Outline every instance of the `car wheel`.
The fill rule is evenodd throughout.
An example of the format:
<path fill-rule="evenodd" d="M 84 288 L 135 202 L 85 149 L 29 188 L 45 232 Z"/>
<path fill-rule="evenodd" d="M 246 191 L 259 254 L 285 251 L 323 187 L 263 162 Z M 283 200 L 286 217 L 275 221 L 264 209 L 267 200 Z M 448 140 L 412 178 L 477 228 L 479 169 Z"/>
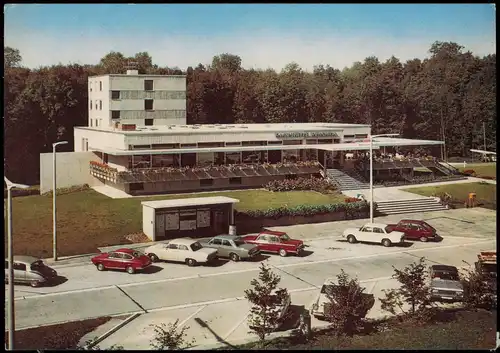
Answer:
<path fill-rule="evenodd" d="M 382 241 L 382 245 L 386 247 L 390 247 L 392 244 L 390 240 L 388 239 L 383 239 Z"/>
<path fill-rule="evenodd" d="M 355 237 L 356 236 L 350 235 L 348 235 L 347 238 L 348 242 L 352 244 L 356 243 L 357 241 Z"/>
<path fill-rule="evenodd" d="M 230 260 L 236 262 L 240 260 L 240 258 L 237 254 L 233 253 L 232 252 L 229 256 Z"/>
<path fill-rule="evenodd" d="M 35 288 L 40 286 L 40 282 L 35 280 L 34 280 L 30 282 L 31 287 L 34 287 Z"/>
<path fill-rule="evenodd" d="M 185 260 L 187 265 L 191 267 L 196 266 L 197 262 L 193 259 L 189 259 L 191 258 Z"/>
<path fill-rule="evenodd" d="M 279 255 L 282 257 L 286 257 L 287 255 L 287 253 L 285 249 L 280 249 L 279 251 Z"/>
<path fill-rule="evenodd" d="M 423 242 L 427 242 L 428 240 L 428 238 L 426 237 L 420 237 L 420 241 Z"/>
<path fill-rule="evenodd" d="M 97 270 L 99 271 L 103 271 L 105 270 L 105 266 L 101 263 L 97 264 Z"/>
<path fill-rule="evenodd" d="M 135 269 L 131 266 L 127 266 L 126 268 L 126 272 L 130 274 L 134 274 L 135 273 Z"/>
<path fill-rule="evenodd" d="M 158 262 L 159 260 L 158 256 L 154 254 L 148 254 L 149 257 L 153 263 Z"/>

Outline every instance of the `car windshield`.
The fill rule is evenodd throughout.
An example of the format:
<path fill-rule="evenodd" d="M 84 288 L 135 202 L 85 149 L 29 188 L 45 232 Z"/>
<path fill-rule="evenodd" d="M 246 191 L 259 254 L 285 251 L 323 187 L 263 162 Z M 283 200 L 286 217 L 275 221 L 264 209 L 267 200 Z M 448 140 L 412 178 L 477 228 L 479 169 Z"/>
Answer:
<path fill-rule="evenodd" d="M 451 280 L 455 281 L 460 279 L 459 278 L 458 273 L 454 272 L 446 272 L 442 271 L 444 272 L 436 272 L 434 276 L 434 277 L 439 278 L 445 280 Z"/>
<path fill-rule="evenodd" d="M 193 251 L 197 251 L 202 248 L 202 245 L 198 242 L 196 242 L 192 244 L 191 243 L 190 247 L 192 250 Z"/>
<path fill-rule="evenodd" d="M 238 247 L 244 245 L 245 243 L 243 240 L 239 239 L 238 240 L 234 240 L 235 245 Z"/>
<path fill-rule="evenodd" d="M 327 292 L 327 290 L 329 290 L 333 289 L 334 286 L 332 285 L 323 285 L 320 292 L 322 294 L 326 294 Z"/>
<path fill-rule="evenodd" d="M 31 266 L 30 266 L 32 270 L 37 270 L 42 269 L 46 267 L 44 263 L 42 262 L 44 261 L 39 260 L 31 264 Z"/>
<path fill-rule="evenodd" d="M 286 241 L 290 240 L 290 237 L 285 233 L 286 234 L 282 234 L 280 237 L 280 238 L 282 241 Z"/>

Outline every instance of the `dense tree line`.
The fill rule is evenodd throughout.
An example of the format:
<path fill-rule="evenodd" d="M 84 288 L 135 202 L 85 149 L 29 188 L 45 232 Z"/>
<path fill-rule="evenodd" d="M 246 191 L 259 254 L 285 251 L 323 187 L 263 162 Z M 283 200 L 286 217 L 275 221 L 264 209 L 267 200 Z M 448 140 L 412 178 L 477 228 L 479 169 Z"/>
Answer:
<path fill-rule="evenodd" d="M 187 118 L 189 124 L 221 123 L 336 122 L 372 124 L 375 133 L 396 132 L 407 138 L 437 139 L 446 141 L 446 156 L 469 155 L 469 148 L 483 148 L 483 123 L 486 124 L 487 150 L 496 150 L 496 54 L 479 58 L 456 43 L 436 42 L 430 47 L 430 57 L 424 60 L 414 59 L 403 63 L 394 56 L 383 63 L 373 56 L 342 70 L 319 64 L 312 72 L 303 71 L 296 63 L 289 64 L 280 73 L 273 70 L 246 70 L 241 67 L 241 58 L 231 54 L 222 54 L 214 57 L 211 64 L 190 67 L 184 72 L 176 68 L 160 67 L 154 64 L 150 55 L 144 51 L 129 58 L 120 53 L 111 52 L 102 58 L 98 65 L 60 65 L 30 70 L 21 66 L 23 54 L 13 48 L 4 47 L 4 127 L 5 131 L 4 166 L 10 178 L 18 182 L 37 183 L 39 176 L 39 153 L 50 152 L 52 142 L 62 138 L 71 142 L 65 148 L 72 151 L 73 127 L 87 125 L 87 76 L 110 73 L 124 73 L 127 65 L 131 60 L 137 63 L 141 74 L 187 74 Z"/>

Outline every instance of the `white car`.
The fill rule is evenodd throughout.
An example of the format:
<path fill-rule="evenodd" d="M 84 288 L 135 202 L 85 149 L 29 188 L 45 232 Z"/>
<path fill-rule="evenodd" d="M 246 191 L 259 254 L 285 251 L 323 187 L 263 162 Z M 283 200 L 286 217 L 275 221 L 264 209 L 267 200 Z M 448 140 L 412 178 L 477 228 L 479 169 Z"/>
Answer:
<path fill-rule="evenodd" d="M 183 262 L 190 266 L 195 266 L 198 264 L 208 263 L 218 258 L 216 249 L 205 248 L 196 240 L 189 238 L 181 238 L 179 239 L 174 239 L 166 243 L 159 243 L 146 248 L 144 252 L 149 256 L 153 263 L 160 260 L 178 262 Z"/>
<path fill-rule="evenodd" d="M 327 291 L 332 288 L 330 287 L 338 286 L 336 278 L 328 278 L 324 283 L 318 295 L 312 304 L 310 310 L 311 315 L 318 319 L 323 320 L 328 319 L 328 306 L 331 302 L 327 295 Z M 366 306 L 359 309 L 358 316 L 365 317 L 369 310 L 373 307 L 375 300 L 373 295 L 365 293 L 361 294 L 366 298 Z"/>
<path fill-rule="evenodd" d="M 394 244 L 403 243 L 405 234 L 402 232 L 395 231 L 391 231 L 389 227 L 385 224 L 373 223 L 369 223 L 359 228 L 351 228 L 347 229 L 343 232 L 342 237 L 346 238 L 349 243 L 364 242 L 376 243 L 380 243 L 385 246 L 388 247 Z"/>

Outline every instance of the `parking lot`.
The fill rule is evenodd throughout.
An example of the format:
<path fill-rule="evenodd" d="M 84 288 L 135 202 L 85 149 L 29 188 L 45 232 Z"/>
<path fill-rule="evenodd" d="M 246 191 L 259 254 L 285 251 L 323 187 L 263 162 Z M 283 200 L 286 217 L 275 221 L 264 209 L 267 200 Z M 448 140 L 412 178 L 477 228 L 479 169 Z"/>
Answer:
<path fill-rule="evenodd" d="M 152 333 L 150 324 L 171 322 L 179 319 L 180 324 L 189 326 L 188 336 L 195 338 L 198 345 L 209 346 L 221 340 L 237 343 L 250 338 L 246 324 L 249 307 L 248 302 L 243 298 L 244 290 L 250 287 L 250 281 L 258 275 L 259 262 L 266 261 L 282 279 L 281 286 L 288 289 L 292 296 L 292 305 L 309 308 L 325 279 L 336 275 L 343 269 L 352 276 L 357 276 L 368 292 L 374 294 L 376 298 L 382 296 L 382 290 L 393 287 L 397 284 L 390 278 L 393 272 L 392 265 L 400 269 L 424 255 L 430 264 L 437 263 L 464 266 L 463 260 L 473 263 L 479 251 L 496 248 L 496 216 L 494 211 L 475 209 L 471 210 L 454 210 L 416 215 L 405 215 L 405 218 L 416 218 L 425 219 L 438 230 L 444 241 L 437 243 L 409 242 L 405 245 L 386 248 L 378 245 L 352 244 L 338 240 L 342 229 L 363 224 L 367 220 L 362 220 L 282 227 L 291 237 L 302 238 L 306 245 L 306 254 L 301 257 L 290 256 L 284 258 L 274 255 L 262 256 L 258 261 L 237 263 L 221 261 L 214 266 L 188 267 L 182 264 L 160 263 L 146 273 L 129 274 L 120 272 L 99 272 L 89 263 L 57 268 L 60 275 L 66 278 L 65 282 L 53 287 L 32 288 L 25 286 L 16 286 L 16 325 L 18 329 L 101 316 L 120 315 L 137 312 L 140 316 L 104 340 L 99 346 L 105 348 L 114 344 L 122 345 L 127 349 L 148 349 Z M 380 305 L 377 300 L 368 317 L 378 317 L 386 314 L 380 311 Z M 403 217 L 385 217 L 387 223 L 395 222 Z M 313 327 L 319 327 L 326 324 L 313 318 Z M 382 218 L 377 218 L 377 222 L 384 222 Z"/>

